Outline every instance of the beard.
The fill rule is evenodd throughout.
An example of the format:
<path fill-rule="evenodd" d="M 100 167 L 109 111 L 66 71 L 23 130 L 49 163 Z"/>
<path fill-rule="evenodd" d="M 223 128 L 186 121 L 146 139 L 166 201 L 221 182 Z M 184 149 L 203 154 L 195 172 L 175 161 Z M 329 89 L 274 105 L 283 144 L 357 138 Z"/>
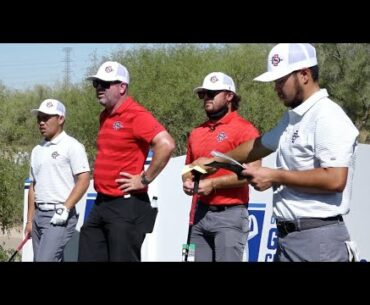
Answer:
<path fill-rule="evenodd" d="M 228 110 L 228 106 L 226 105 L 223 106 L 223 107 L 216 111 L 211 111 L 213 112 L 207 111 L 206 110 L 207 117 L 211 120 L 213 121 L 218 120 L 227 114 Z"/>
<path fill-rule="evenodd" d="M 297 107 L 302 104 L 303 100 L 303 91 L 300 87 L 297 91 L 297 92 L 293 100 L 290 102 L 289 106 L 292 110 L 293 109 Z"/>
<path fill-rule="evenodd" d="M 295 93 L 293 97 L 287 101 L 285 100 L 284 102 L 285 106 L 289 107 L 292 109 L 293 109 L 302 104 L 303 100 L 303 88 L 300 86 L 297 78 L 295 74 L 295 81 L 294 85 L 295 89 Z"/>

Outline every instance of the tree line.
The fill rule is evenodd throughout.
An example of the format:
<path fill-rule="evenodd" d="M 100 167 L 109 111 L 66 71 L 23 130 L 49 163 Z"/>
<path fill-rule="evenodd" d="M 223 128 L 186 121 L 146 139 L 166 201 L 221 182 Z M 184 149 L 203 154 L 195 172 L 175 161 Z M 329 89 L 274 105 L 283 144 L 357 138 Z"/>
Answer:
<path fill-rule="evenodd" d="M 186 154 L 187 136 L 191 129 L 203 122 L 206 118 L 200 101 L 192 90 L 202 84 L 203 78 L 210 72 L 220 71 L 229 75 L 235 80 L 237 92 L 242 98 L 239 113 L 252 122 L 262 133 L 273 127 L 286 109 L 275 94 L 273 83 L 261 84 L 252 80 L 267 69 L 266 58 L 273 44 L 218 44 L 205 46 L 190 44 L 174 45 L 159 45 L 149 48 L 144 47 L 118 50 L 108 58 L 101 58 L 89 68 L 86 75 L 95 74 L 100 63 L 109 60 L 118 61 L 126 66 L 130 74 L 129 94 L 150 110 L 167 129 L 175 139 L 177 146 L 174 156 Z M 67 111 L 65 127 L 66 132 L 84 144 L 88 155 L 91 168 L 93 169 L 95 154 L 95 141 L 98 129 L 98 117 L 102 108 L 97 102 L 95 91 L 89 82 L 83 81 L 66 88 L 60 85 L 50 86 L 38 85 L 31 89 L 22 91 L 9 89 L 0 83 L 0 228 L 4 231 L 22 222 L 23 198 L 23 183 L 28 174 L 29 153 L 41 139 L 37 126 L 35 117 L 31 115 L 30 110 L 38 107 L 41 101 L 47 98 L 55 98 L 60 100 L 66 105 Z M 333 99 L 342 106 L 360 131 L 359 142 L 370 143 L 369 129 L 370 85 L 369 79 L 370 69 L 370 44 L 314 44 L 317 50 L 320 70 L 320 86 L 326 88 Z"/>

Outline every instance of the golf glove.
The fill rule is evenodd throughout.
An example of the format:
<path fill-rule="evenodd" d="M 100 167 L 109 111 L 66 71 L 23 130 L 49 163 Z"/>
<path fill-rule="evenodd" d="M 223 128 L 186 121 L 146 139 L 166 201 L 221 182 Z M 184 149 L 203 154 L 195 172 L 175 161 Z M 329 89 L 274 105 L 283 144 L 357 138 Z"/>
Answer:
<path fill-rule="evenodd" d="M 68 218 L 70 210 L 63 206 L 62 208 L 58 208 L 52 218 L 50 222 L 51 223 L 55 225 L 61 225 L 65 224 Z"/>

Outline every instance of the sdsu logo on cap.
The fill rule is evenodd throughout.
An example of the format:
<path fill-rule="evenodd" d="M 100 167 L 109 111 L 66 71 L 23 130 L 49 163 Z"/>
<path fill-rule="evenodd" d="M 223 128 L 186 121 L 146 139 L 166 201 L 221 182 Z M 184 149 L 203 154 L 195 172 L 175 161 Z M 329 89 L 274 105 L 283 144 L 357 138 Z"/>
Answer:
<path fill-rule="evenodd" d="M 282 61 L 284 60 L 278 56 L 280 55 L 276 54 L 272 56 L 271 61 L 271 62 L 273 66 L 276 66 Z"/>
<path fill-rule="evenodd" d="M 109 73 L 113 71 L 113 70 L 112 66 L 108 66 L 105 68 L 105 72 Z"/>

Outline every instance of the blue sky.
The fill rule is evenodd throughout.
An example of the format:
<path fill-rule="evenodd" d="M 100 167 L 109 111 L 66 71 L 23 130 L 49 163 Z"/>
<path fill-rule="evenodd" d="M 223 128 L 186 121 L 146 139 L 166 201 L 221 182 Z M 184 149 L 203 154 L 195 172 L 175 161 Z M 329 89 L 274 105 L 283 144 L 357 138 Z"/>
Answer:
<path fill-rule="evenodd" d="M 108 56 L 112 53 L 123 48 L 131 48 L 134 44 L 100 43 L 6 43 L 0 43 L 0 79 L 1 83 L 10 89 L 20 89 L 18 90 L 32 89 L 34 85 L 39 84 L 51 86 L 58 82 L 63 84 L 66 66 L 65 59 L 66 53 L 62 49 L 68 47 L 72 48 L 70 55 L 70 74 L 72 83 L 80 82 L 84 77 L 87 72 L 87 68 L 91 65 L 91 55 L 96 51 L 98 61 L 103 56 Z"/>
<path fill-rule="evenodd" d="M 70 57 L 70 81 L 77 84 L 83 80 L 92 64 L 91 58 L 95 51 L 99 64 L 103 56 L 110 58 L 111 54 L 123 49 L 127 49 L 143 47 L 155 48 L 156 46 L 171 45 L 179 45 L 174 43 L 160 44 L 152 43 L 148 44 L 140 43 L 43 43 L 0 43 L 0 82 L 8 88 L 20 90 L 32 89 L 37 84 L 49 86 L 53 86 L 57 84 L 63 84 L 65 76 L 66 65 L 65 60 L 67 55 L 63 48 L 71 48 Z M 197 44 L 196 45 L 205 47 L 209 44 Z"/>

